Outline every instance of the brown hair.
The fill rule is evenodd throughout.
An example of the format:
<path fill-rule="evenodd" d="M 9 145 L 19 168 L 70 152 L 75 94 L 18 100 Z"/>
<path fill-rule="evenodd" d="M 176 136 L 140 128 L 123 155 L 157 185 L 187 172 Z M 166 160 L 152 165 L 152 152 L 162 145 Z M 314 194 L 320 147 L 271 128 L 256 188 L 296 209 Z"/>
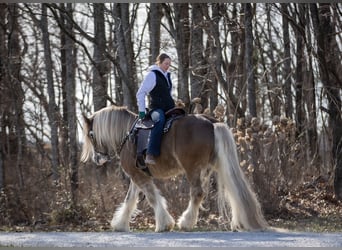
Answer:
<path fill-rule="evenodd" d="M 168 54 L 162 53 L 158 55 L 156 59 L 156 64 L 158 65 L 162 63 L 165 59 L 169 59 L 171 60 L 170 56 L 166 55 Z"/>

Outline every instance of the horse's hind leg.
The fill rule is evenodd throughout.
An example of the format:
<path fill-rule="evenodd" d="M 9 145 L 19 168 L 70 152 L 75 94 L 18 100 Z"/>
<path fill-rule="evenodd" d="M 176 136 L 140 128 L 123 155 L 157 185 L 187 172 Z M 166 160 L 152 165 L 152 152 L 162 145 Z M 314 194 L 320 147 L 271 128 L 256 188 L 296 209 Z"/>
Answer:
<path fill-rule="evenodd" d="M 190 180 L 190 200 L 187 208 L 183 213 L 179 219 L 177 224 L 180 229 L 184 230 L 188 230 L 192 229 L 197 222 L 199 211 L 202 201 L 204 197 L 204 193 L 201 184 L 201 180 L 198 176 L 198 178 Z"/>
<path fill-rule="evenodd" d="M 149 203 L 153 208 L 155 213 L 156 227 L 155 231 L 157 232 L 170 231 L 173 229 L 175 222 L 174 220 L 167 210 L 167 206 L 165 198 L 161 195 L 159 191 L 156 187 L 152 181 L 145 184 L 142 186 L 140 186 L 141 190 L 145 195 Z"/>
<path fill-rule="evenodd" d="M 139 188 L 135 185 L 133 181 L 131 181 L 130 184 L 129 189 L 126 195 L 126 197 L 124 201 L 114 214 L 112 221 L 111 220 L 111 225 L 114 231 L 121 231 L 125 232 L 129 231 L 129 222 L 131 218 L 132 215 L 136 209 L 139 195 Z"/>

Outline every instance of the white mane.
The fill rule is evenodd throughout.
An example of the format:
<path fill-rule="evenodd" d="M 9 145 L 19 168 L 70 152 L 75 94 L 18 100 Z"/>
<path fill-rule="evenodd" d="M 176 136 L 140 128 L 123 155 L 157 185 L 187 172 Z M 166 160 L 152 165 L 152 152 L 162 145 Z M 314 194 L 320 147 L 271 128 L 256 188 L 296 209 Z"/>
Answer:
<path fill-rule="evenodd" d="M 92 116 L 88 118 L 88 121 L 85 121 L 83 130 L 84 134 L 84 143 L 81 157 L 81 161 L 85 162 L 93 155 L 94 149 L 91 141 L 88 134 L 91 129 L 93 130 L 95 140 L 97 145 L 95 146 L 99 149 L 107 148 L 107 152 L 114 153 L 120 145 L 122 141 L 129 129 L 135 117 L 136 116 L 125 107 L 110 106 L 95 112 Z"/>

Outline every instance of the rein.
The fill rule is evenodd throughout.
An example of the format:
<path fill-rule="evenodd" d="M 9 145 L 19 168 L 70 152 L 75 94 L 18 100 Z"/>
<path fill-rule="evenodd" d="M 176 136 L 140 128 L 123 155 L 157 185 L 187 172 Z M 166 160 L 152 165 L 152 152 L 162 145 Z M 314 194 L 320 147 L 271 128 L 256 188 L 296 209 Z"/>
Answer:
<path fill-rule="evenodd" d="M 117 149 L 118 154 L 120 154 L 123 148 L 123 147 L 131 134 L 132 134 L 133 131 L 135 126 L 139 119 L 139 117 L 137 116 L 132 124 L 130 129 L 129 132 L 126 133 L 126 136 L 125 136 Z"/>
<path fill-rule="evenodd" d="M 110 154 L 101 152 L 96 149 L 96 142 L 94 133 L 92 129 L 89 132 L 89 136 L 93 145 L 94 149 L 94 151 L 97 155 L 101 155 L 102 157 L 106 158 L 107 161 L 110 161 L 115 158 L 115 156 Z M 130 135 L 131 135 L 134 128 L 139 119 L 139 117 L 137 116 L 132 124 L 130 129 L 129 132 L 127 132 L 125 136 L 116 150 L 116 151 L 119 156 L 121 152 Z"/>

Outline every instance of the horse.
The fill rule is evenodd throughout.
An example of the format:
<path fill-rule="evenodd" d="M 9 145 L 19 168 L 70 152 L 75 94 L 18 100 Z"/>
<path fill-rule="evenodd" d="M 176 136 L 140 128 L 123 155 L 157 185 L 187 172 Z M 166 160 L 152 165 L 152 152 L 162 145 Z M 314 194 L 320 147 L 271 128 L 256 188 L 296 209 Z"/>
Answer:
<path fill-rule="evenodd" d="M 225 216 L 231 216 L 231 231 L 264 231 L 269 227 L 264 217 L 258 200 L 239 164 L 237 150 L 233 135 L 226 123 L 219 122 L 210 116 L 198 114 L 189 114 L 174 121 L 169 131 L 162 136 L 161 153 L 156 159 L 156 164 L 148 166 L 150 175 L 138 168 L 136 164 L 137 156 L 135 143 L 129 139 L 129 133 L 137 119 L 137 115 L 126 107 L 110 106 L 98 110 L 88 117 L 84 115 L 83 131 L 84 137 L 84 142 L 81 155 L 81 162 L 91 160 L 98 165 L 102 165 L 113 158 L 116 153 L 120 157 L 121 168 L 130 179 L 130 184 L 125 199 L 115 212 L 111 224 L 113 230 L 126 232 L 130 231 L 129 223 L 136 210 L 139 196 L 142 191 L 151 207 L 153 207 L 155 216 L 155 232 L 171 231 L 177 225 L 180 230 L 188 231 L 193 229 L 197 222 L 200 208 L 205 195 L 205 191 L 209 184 L 210 176 L 215 176 L 218 188 L 217 202 L 220 213 Z M 166 200 L 160 193 L 153 181 L 155 179 L 165 179 L 174 177 L 181 174 L 185 175 L 190 187 L 190 199 L 186 209 L 179 218 L 176 225 L 174 218 L 168 213 Z"/>

